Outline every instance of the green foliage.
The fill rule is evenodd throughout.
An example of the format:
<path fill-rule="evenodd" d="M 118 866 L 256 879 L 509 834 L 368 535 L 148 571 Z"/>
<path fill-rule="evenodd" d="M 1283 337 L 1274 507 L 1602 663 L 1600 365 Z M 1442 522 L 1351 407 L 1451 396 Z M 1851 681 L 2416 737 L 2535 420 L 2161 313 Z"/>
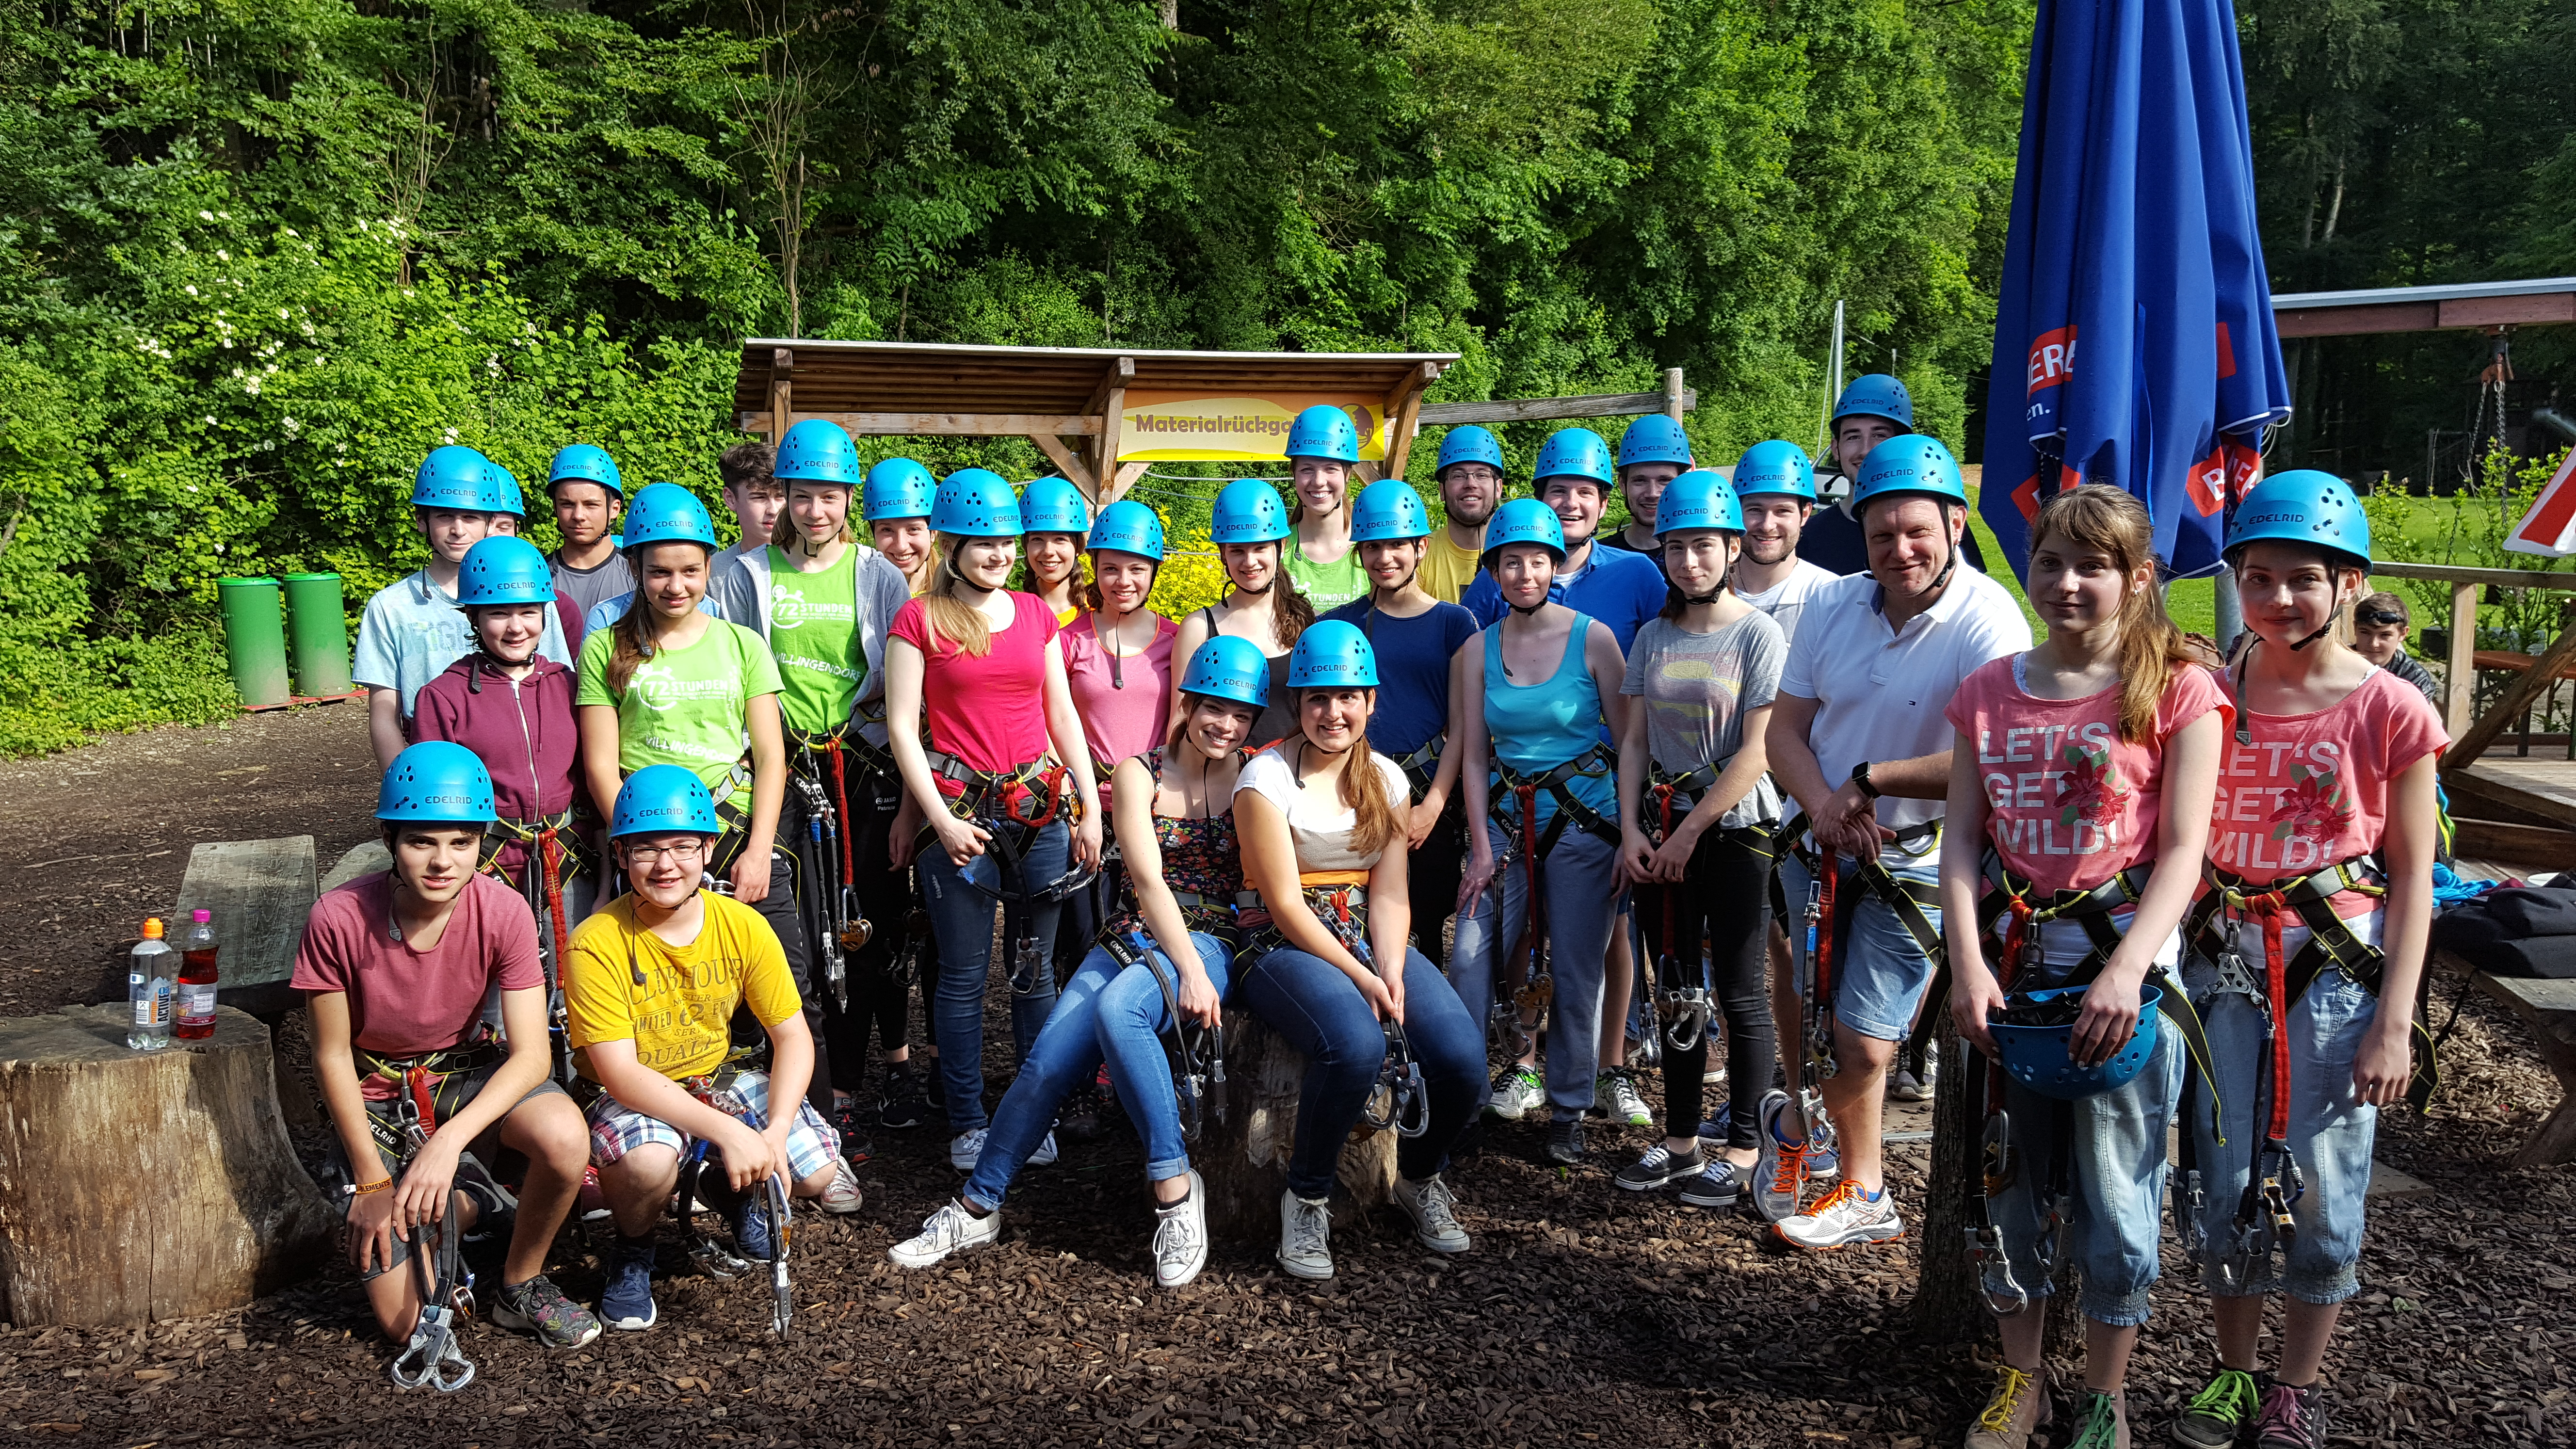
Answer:
<path fill-rule="evenodd" d="M 2525 517 L 2568 452 L 2527 461 L 2497 449 L 2483 456 L 2474 485 L 2448 497 L 2417 497 L 2395 487 L 2376 490 L 2364 497 L 2375 555 L 2392 561 L 2449 564 L 2530 572 L 2567 572 L 2567 560 L 2543 559 L 2504 548 L 2511 529 Z M 2538 589 L 2482 590 L 2476 647 L 2530 653 L 2544 651 L 2563 627 L 2564 592 Z M 2405 580 L 2419 626 L 2447 627 L 2451 608 L 2451 584 L 2438 580 Z"/>

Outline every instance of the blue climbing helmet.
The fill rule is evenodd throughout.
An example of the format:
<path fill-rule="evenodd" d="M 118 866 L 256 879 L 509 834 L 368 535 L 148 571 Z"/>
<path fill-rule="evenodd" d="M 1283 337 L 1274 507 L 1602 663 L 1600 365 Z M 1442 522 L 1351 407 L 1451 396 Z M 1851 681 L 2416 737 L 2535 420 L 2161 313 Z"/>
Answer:
<path fill-rule="evenodd" d="M 1884 496 L 1914 494 L 1929 496 L 1946 503 L 1965 506 L 1968 501 L 1960 469 L 1946 446 L 1930 435 L 1905 434 L 1882 441 L 1865 456 L 1853 489 L 1851 507 L 1855 517 L 1870 503 Z"/>
<path fill-rule="evenodd" d="M 1617 466 L 1622 470 L 1634 464 L 1666 462 L 1689 468 L 1693 460 L 1689 442 L 1680 424 L 1668 415 L 1657 413 L 1638 416 L 1624 432 L 1617 453 Z"/>
<path fill-rule="evenodd" d="M 1076 486 L 1068 479 L 1058 476 L 1037 478 L 1027 485 L 1019 501 L 1025 531 L 1029 533 L 1068 533 L 1079 537 L 1087 534 L 1090 527 L 1089 506 Z"/>
<path fill-rule="evenodd" d="M 2243 548 L 2257 541 L 2275 541 L 2319 547 L 2367 571 L 2370 566 L 2372 542 L 2369 521 L 2358 498 L 2342 480 L 2322 470 L 2298 469 L 2264 478 L 2249 491 L 2236 510 L 2223 551 L 2231 565 L 2240 561 Z"/>
<path fill-rule="evenodd" d="M 548 487 L 566 481 L 582 481 L 596 483 L 606 488 L 610 493 L 622 496 L 622 479 L 617 465 L 608 451 L 593 445 L 577 443 L 562 448 L 554 455 L 549 468 Z"/>
<path fill-rule="evenodd" d="M 476 449 L 461 445 L 446 445 L 432 451 L 417 470 L 411 501 L 417 507 L 484 512 L 492 511 L 485 499 L 490 462 Z"/>
<path fill-rule="evenodd" d="M 1277 491 L 1268 482 L 1258 479 L 1236 479 L 1225 484 L 1216 498 L 1211 515 L 1211 539 L 1214 544 L 1249 543 L 1286 539 L 1293 533 Z"/>
<path fill-rule="evenodd" d="M 1712 529 L 1741 533 L 1745 526 L 1741 505 L 1735 492 L 1723 477 L 1711 470 L 1697 469 L 1683 473 L 1667 484 L 1659 500 L 1653 529 L 1659 537 L 1679 530 Z"/>
<path fill-rule="evenodd" d="M 1348 413 L 1341 408 L 1318 404 L 1302 410 L 1291 424 L 1283 452 L 1291 459 L 1302 456 L 1353 463 L 1359 459 L 1358 431 Z"/>
<path fill-rule="evenodd" d="M 1362 629 L 1346 620 L 1326 619 L 1305 628 L 1291 652 L 1287 683 L 1290 689 L 1376 687 L 1380 681 L 1373 649 Z"/>
<path fill-rule="evenodd" d="M 1508 475 L 1500 442 L 1494 433 L 1479 425 L 1468 424 L 1451 428 L 1443 437 L 1439 446 L 1435 470 L 1435 481 L 1439 480 L 1452 465 L 1469 462 L 1484 463 L 1500 474 Z"/>
<path fill-rule="evenodd" d="M 1757 443 L 1747 450 L 1736 465 L 1732 486 L 1739 499 L 1761 494 L 1791 495 L 1811 504 L 1816 500 L 1813 464 L 1800 447 L 1785 440 L 1774 439 Z"/>
<path fill-rule="evenodd" d="M 1091 551 L 1110 550 L 1133 554 L 1160 564 L 1165 553 L 1165 536 L 1162 522 L 1152 508 L 1140 501 L 1124 498 L 1103 508 L 1090 527 L 1085 547 Z"/>
<path fill-rule="evenodd" d="M 1836 423 L 1848 416 L 1859 415 L 1884 417 L 1909 432 L 1915 427 L 1915 416 L 1909 393 L 1901 381 L 1889 374 L 1875 373 L 1859 377 L 1846 386 L 1835 405 L 1831 419 Z"/>
<path fill-rule="evenodd" d="M 1182 694 L 1198 694 L 1264 709 L 1268 703 L 1270 662 L 1257 645 L 1238 636 L 1214 635 L 1192 654 L 1178 688 Z"/>
<path fill-rule="evenodd" d="M 623 518 L 624 546 L 630 555 L 640 548 L 666 542 L 691 542 L 700 544 L 712 553 L 718 545 L 709 513 L 694 495 L 678 484 L 657 481 L 638 491 Z"/>
<path fill-rule="evenodd" d="M 450 741 L 425 741 L 403 749 L 382 777 L 375 817 L 382 821 L 488 824 L 496 818 L 493 787 L 487 768 L 470 749 Z"/>
<path fill-rule="evenodd" d="M 722 830 L 711 795 L 699 777 L 688 768 L 674 764 L 654 764 L 638 770 L 626 779 L 616 798 L 609 835 L 613 839 L 632 835 L 678 832 L 718 835 Z"/>
<path fill-rule="evenodd" d="M 1489 565 L 1497 549 L 1514 544 L 1539 544 L 1549 549 L 1558 564 L 1563 565 L 1567 552 L 1561 523 L 1553 509 L 1537 499 L 1523 498 L 1506 501 L 1495 511 L 1487 527 L 1482 560 Z"/>
<path fill-rule="evenodd" d="M 958 470 L 939 483 L 930 513 L 932 531 L 961 537 L 1016 538 L 1024 532 L 1018 500 L 1007 483 L 999 475 L 975 466 Z"/>
<path fill-rule="evenodd" d="M 531 542 L 513 535 L 492 535 L 472 545 L 459 566 L 456 605 L 461 608 L 489 605 L 553 604 L 556 594 L 549 564 L 540 550 Z"/>
<path fill-rule="evenodd" d="M 2052 1099 L 2075 1100 L 2119 1089 L 2139 1076 L 2154 1054 L 2159 1041 L 2161 989 L 2142 984 L 2140 1009 L 2133 1037 L 2107 1060 L 2090 1068 L 2071 1061 L 2068 1048 L 2085 985 L 2020 992 L 2007 999 L 2007 1009 L 1987 1022 L 2006 1072 L 2028 1090 Z M 2017 1015 L 2036 1019 L 2028 1025 L 2012 1020 Z"/>
<path fill-rule="evenodd" d="M 508 514 L 522 519 L 526 518 L 526 507 L 520 487 L 514 475 L 503 466 L 487 461 L 487 473 L 484 487 L 485 511 Z"/>
<path fill-rule="evenodd" d="M 899 457 L 880 462 L 867 472 L 862 490 L 862 514 L 865 522 L 927 517 L 931 514 L 937 486 L 928 468 L 911 458 Z"/>
<path fill-rule="evenodd" d="M 810 418 L 791 425 L 775 450 L 771 476 L 783 483 L 792 481 L 859 486 L 865 474 L 854 444 L 846 431 L 828 419 Z"/>
<path fill-rule="evenodd" d="M 1419 495 L 1401 479 L 1386 479 L 1371 484 L 1363 489 L 1351 513 L 1351 539 L 1354 544 L 1368 541 L 1428 537 L 1432 526 Z"/>
<path fill-rule="evenodd" d="M 1572 427 L 1555 432 L 1543 444 L 1532 472 L 1533 486 L 1542 486 L 1550 477 L 1564 476 L 1588 478 L 1606 487 L 1613 482 L 1610 449 L 1599 435 L 1586 428 Z"/>

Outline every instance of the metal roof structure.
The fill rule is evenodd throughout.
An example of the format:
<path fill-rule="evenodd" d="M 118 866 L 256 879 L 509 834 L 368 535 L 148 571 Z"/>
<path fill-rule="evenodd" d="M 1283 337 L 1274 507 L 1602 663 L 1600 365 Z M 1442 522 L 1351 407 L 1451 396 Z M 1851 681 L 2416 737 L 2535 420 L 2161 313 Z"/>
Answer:
<path fill-rule="evenodd" d="M 2454 329 L 2489 329 L 2556 323 L 2576 323 L 2576 277 L 2274 295 L 2277 331 L 2282 338 L 2363 335 Z"/>

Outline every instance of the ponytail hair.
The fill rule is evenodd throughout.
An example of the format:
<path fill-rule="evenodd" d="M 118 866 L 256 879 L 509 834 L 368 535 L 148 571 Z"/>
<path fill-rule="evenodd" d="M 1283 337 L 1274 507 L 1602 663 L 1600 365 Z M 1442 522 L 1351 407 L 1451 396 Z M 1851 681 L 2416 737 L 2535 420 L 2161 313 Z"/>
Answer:
<path fill-rule="evenodd" d="M 1338 790 L 1338 800 L 1354 812 L 1355 819 L 1350 848 L 1355 855 L 1375 855 L 1404 837 L 1404 823 L 1390 795 L 1382 772 L 1378 770 L 1365 730 L 1358 732 L 1353 746 L 1344 754 Z M 1300 708 L 1305 697 L 1311 690 L 1298 691 Z"/>
<path fill-rule="evenodd" d="M 931 642 L 935 645 L 943 638 L 955 644 L 963 655 L 979 658 L 989 653 L 991 645 L 989 624 L 978 610 L 955 597 L 954 590 L 960 579 L 952 564 L 956 552 L 968 540 L 948 533 L 934 533 L 928 561 L 930 580 L 920 597 Z"/>
<path fill-rule="evenodd" d="M 2200 653 L 2170 620 L 2161 590 L 2152 583 L 2124 597 L 2118 616 L 2121 689 L 2119 728 L 2122 740 L 2135 744 L 2153 742 L 2159 700 L 2179 667 L 2200 661 Z M 2029 532 L 2033 551 L 2054 534 L 2069 543 L 2109 554 L 2126 584 L 2140 568 L 2154 566 L 2153 525 L 2145 505 L 2122 488 L 2090 483 L 2056 494 L 2043 505 Z"/>
<path fill-rule="evenodd" d="M 1292 648 L 1303 631 L 1315 622 L 1317 615 L 1310 600 L 1300 591 L 1288 568 L 1288 550 L 1296 545 L 1293 537 L 1273 542 L 1278 549 L 1277 576 L 1271 590 L 1274 638 L 1282 648 Z"/>

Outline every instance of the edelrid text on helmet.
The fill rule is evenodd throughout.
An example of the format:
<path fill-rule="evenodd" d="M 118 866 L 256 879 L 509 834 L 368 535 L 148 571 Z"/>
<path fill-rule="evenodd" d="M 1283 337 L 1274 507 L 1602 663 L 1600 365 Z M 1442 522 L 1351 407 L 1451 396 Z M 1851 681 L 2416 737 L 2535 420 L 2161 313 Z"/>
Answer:
<path fill-rule="evenodd" d="M 599 484 L 614 494 L 622 494 L 622 480 L 617 464 L 609 453 L 595 445 L 576 443 L 564 447 L 555 454 L 550 464 L 548 486 L 568 481 L 585 481 Z"/>
<path fill-rule="evenodd" d="M 686 489 L 674 483 L 657 482 L 638 490 L 625 515 L 623 536 L 628 553 L 656 544 L 674 542 L 698 543 L 712 553 L 718 546 L 711 519 L 703 505 Z"/>
<path fill-rule="evenodd" d="M 1949 450 L 1934 437 L 1910 434 L 1887 439 L 1871 449 L 1861 465 L 1850 503 L 1855 516 L 1879 499 L 1899 495 L 1925 495 L 1947 504 L 1966 505 L 1968 501 L 1961 473 Z"/>
<path fill-rule="evenodd" d="M 1832 416 L 1834 423 L 1853 415 L 1884 417 L 1909 432 L 1915 427 L 1915 416 L 1909 393 L 1901 381 L 1889 374 L 1866 374 L 1852 381 L 1838 398 Z"/>
<path fill-rule="evenodd" d="M 1741 533 L 1745 527 L 1742 509 L 1733 489 L 1713 470 L 1693 470 L 1683 473 L 1666 486 L 1659 499 L 1655 519 L 1655 531 L 1658 536 L 1682 530 L 1713 529 Z"/>
<path fill-rule="evenodd" d="M 858 486 L 864 477 L 855 445 L 845 430 L 827 419 L 809 418 L 791 426 L 775 450 L 771 475 L 782 483 L 791 481 Z"/>
<path fill-rule="evenodd" d="M 1740 500 L 1763 494 L 1791 495 L 1812 504 L 1816 499 L 1813 465 L 1806 453 L 1791 442 L 1776 439 L 1760 442 L 1748 449 L 1737 464 L 1732 485 Z"/>
<path fill-rule="evenodd" d="M 1606 487 L 1613 482 L 1610 449 L 1599 435 L 1586 428 L 1572 427 L 1555 432 L 1544 443 L 1532 472 L 1533 485 L 1541 487 L 1553 477 L 1573 477 L 1589 479 Z"/>
<path fill-rule="evenodd" d="M 456 604 L 461 608 L 501 605 L 552 604 L 556 598 L 551 570 L 543 554 L 531 542 L 513 535 L 492 535 L 472 545 L 459 565 Z"/>
<path fill-rule="evenodd" d="M 432 451 L 417 470 L 411 501 L 415 507 L 481 512 L 491 511 L 486 499 L 490 461 L 476 449 L 461 445 L 447 445 Z"/>
<path fill-rule="evenodd" d="M 1396 540 L 1426 537 L 1432 532 L 1427 512 L 1418 494 L 1401 479 L 1386 479 L 1371 484 L 1362 491 L 1351 512 L 1351 539 L 1354 544 L 1375 540 Z"/>
<path fill-rule="evenodd" d="M 1659 413 L 1640 416 L 1632 422 L 1622 435 L 1616 465 L 1623 470 L 1633 465 L 1648 463 L 1668 463 L 1687 468 L 1692 464 L 1692 452 L 1686 435 L 1680 424 L 1669 416 Z"/>
<path fill-rule="evenodd" d="M 1059 476 L 1038 478 L 1028 484 L 1020 500 L 1023 527 L 1027 533 L 1068 533 L 1080 536 L 1087 534 L 1090 524 L 1088 504 L 1072 481 Z"/>
<path fill-rule="evenodd" d="M 936 493 L 936 482 L 927 468 L 913 459 L 898 457 L 881 462 L 867 472 L 862 490 L 862 510 L 864 521 L 870 522 L 929 517 Z"/>
<path fill-rule="evenodd" d="M 1337 407 L 1317 405 L 1301 411 L 1291 425 L 1283 451 L 1288 458 L 1311 457 L 1356 464 L 1359 457 L 1358 431 L 1348 413 Z"/>
<path fill-rule="evenodd" d="M 1160 563 L 1165 553 L 1165 534 L 1161 520 L 1152 508 L 1137 500 L 1123 499 L 1104 507 L 1091 525 L 1085 547 L 1092 551 L 1108 550 L 1129 553 Z"/>
<path fill-rule="evenodd" d="M 621 786 L 613 810 L 610 832 L 612 838 L 648 833 L 679 832 L 715 835 L 722 831 L 711 794 L 693 771 L 675 764 L 655 764 L 636 771 Z"/>
<path fill-rule="evenodd" d="M 1469 424 L 1453 427 L 1443 436 L 1437 454 L 1434 480 L 1440 480 L 1451 466 L 1463 463 L 1480 463 L 1507 477 L 1507 471 L 1499 439 L 1489 430 L 1481 426 Z"/>
<path fill-rule="evenodd" d="M 1268 482 L 1258 479 L 1236 479 L 1225 484 L 1214 502 L 1211 518 L 1211 539 L 1215 544 L 1248 543 L 1287 539 L 1292 531 L 1277 491 Z"/>
<path fill-rule="evenodd" d="M 930 514 L 932 531 L 959 537 L 1016 538 L 1025 532 L 1018 499 L 1004 479 L 984 468 L 968 467 L 953 474 L 939 483 Z"/>
<path fill-rule="evenodd" d="M 1536 545 L 1546 548 L 1560 565 L 1565 561 L 1567 551 L 1561 524 L 1553 509 L 1535 498 L 1508 500 L 1497 509 L 1488 524 L 1482 561 L 1489 568 L 1500 548 L 1516 545 Z"/>
<path fill-rule="evenodd" d="M 1375 688 L 1380 682 L 1373 648 L 1361 628 L 1344 620 L 1327 619 L 1305 628 L 1292 650 L 1287 683 L 1291 689 Z"/>
<path fill-rule="evenodd" d="M 1268 705 L 1269 661 L 1255 644 L 1236 636 L 1220 635 L 1208 639 L 1194 652 L 1182 677 L 1179 690 L 1185 694 L 1200 694 L 1260 708 Z"/>
<path fill-rule="evenodd" d="M 2240 563 L 2245 547 L 2266 541 L 2320 548 L 2347 566 L 2369 570 L 2373 542 L 2368 517 L 2355 493 L 2339 478 L 2322 470 L 2298 469 L 2264 478 L 2251 489 L 2238 509 L 2226 538 L 2225 557 L 2232 563 Z"/>
<path fill-rule="evenodd" d="M 427 741 L 407 747 L 396 757 L 381 779 L 376 819 L 389 822 L 487 824 L 495 818 L 491 779 L 481 760 L 468 748 L 450 741 Z"/>

